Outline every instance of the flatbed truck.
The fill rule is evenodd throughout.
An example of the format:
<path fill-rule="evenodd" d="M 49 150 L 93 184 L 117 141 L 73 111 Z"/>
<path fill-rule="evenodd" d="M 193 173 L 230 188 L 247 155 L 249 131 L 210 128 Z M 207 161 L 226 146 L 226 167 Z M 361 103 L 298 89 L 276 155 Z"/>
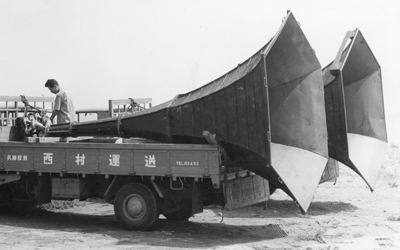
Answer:
<path fill-rule="evenodd" d="M 270 195 L 268 181 L 248 171 L 239 171 L 227 173 L 224 166 L 224 153 L 211 134 L 205 131 L 203 135 L 209 144 L 198 145 L 190 144 L 171 144 L 159 143 L 140 138 L 79 137 L 73 138 L 27 137 L 23 138 L 21 129 L 16 124 L 15 120 L 21 110 L 17 107 L 12 108 L 6 103 L 6 109 L 0 110 L 3 121 L 0 127 L 0 206 L 23 207 L 49 203 L 53 200 L 83 200 L 94 197 L 101 198 L 114 205 L 115 216 L 123 227 L 129 230 L 149 230 L 154 226 L 161 214 L 169 220 L 186 220 L 194 214 L 203 212 L 203 207 L 214 203 L 221 204 L 226 210 L 266 201 Z M 5 99 L 11 101 L 17 106 L 18 97 Z M 40 98 L 35 100 L 40 103 Z"/>
<path fill-rule="evenodd" d="M 82 200 L 93 197 L 99 197 L 114 205 L 116 218 L 124 228 L 132 230 L 149 230 L 157 221 L 161 213 L 170 220 L 186 220 L 194 214 L 203 212 L 203 206 L 217 202 L 231 208 L 263 201 L 269 198 L 268 181 L 248 172 L 223 174 L 222 152 L 218 145 L 191 145 L 161 144 L 137 142 L 133 139 L 123 143 L 114 143 L 115 139 L 74 139 L 67 142 L 49 142 L 47 138 L 28 138 L 27 142 L 0 142 L 0 205 L 9 205 L 16 204 L 20 206 L 26 203 L 38 205 L 48 203 L 53 199 L 77 199 Z"/>

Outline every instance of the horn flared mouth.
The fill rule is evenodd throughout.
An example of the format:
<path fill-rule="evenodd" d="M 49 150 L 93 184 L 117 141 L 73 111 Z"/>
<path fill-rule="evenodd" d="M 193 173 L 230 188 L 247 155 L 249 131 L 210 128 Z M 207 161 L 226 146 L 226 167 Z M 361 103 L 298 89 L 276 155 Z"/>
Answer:
<path fill-rule="evenodd" d="M 387 137 L 382 86 L 381 68 L 364 38 L 359 30 L 347 32 L 345 37 L 334 62 L 327 66 L 324 70 L 324 77 L 327 123 L 328 129 L 329 156 L 339 161 L 352 169 L 363 178 L 372 191 L 378 175 L 386 148 Z M 345 47 L 350 39 L 350 43 Z"/>
<path fill-rule="evenodd" d="M 295 200 L 303 211 L 307 211 L 323 172 L 328 160 L 325 156 L 322 156 L 303 149 L 288 146 L 280 144 L 272 143 L 271 152 L 271 158 L 274 159 L 272 166 L 276 166 L 275 170 L 279 176 L 281 182 L 285 184 L 290 191 Z"/>
<path fill-rule="evenodd" d="M 384 156 L 386 152 L 387 147 L 387 143 L 377 139 L 367 136 L 356 134 L 348 133 L 349 155 L 349 159 L 351 159 L 352 166 L 349 166 L 358 173 L 365 181 L 371 189 L 373 191 L 378 174 L 383 162 Z"/>

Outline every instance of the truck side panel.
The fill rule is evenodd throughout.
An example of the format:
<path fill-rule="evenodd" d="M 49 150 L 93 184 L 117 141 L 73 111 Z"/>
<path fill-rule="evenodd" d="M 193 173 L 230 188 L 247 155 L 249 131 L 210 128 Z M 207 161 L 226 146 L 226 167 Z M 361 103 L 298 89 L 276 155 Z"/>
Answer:
<path fill-rule="evenodd" d="M 34 151 L 35 155 L 34 160 L 34 167 L 35 171 L 42 172 L 62 172 L 65 167 L 64 157 L 65 155 L 65 149 L 51 148 L 51 150 L 48 148 L 35 148 Z M 43 157 L 38 157 L 41 156 Z"/>
<path fill-rule="evenodd" d="M 217 147 L 209 145 L 202 145 L 198 147 L 181 145 L 172 147 L 167 145 L 163 146 L 157 145 L 153 147 L 149 146 L 112 144 L 107 145 L 91 143 L 33 143 L 11 142 L 0 144 L 0 152 L 1 160 L 0 171 L 31 172 L 58 173 L 87 174 L 131 175 L 146 176 L 161 176 L 207 178 L 211 177 L 214 182 L 219 181 L 220 171 L 220 155 Z"/>
<path fill-rule="evenodd" d="M 129 150 L 123 150 L 111 149 L 109 150 L 99 150 L 99 171 L 104 174 L 116 174 L 120 175 L 129 174 L 134 174 L 133 165 L 133 151 Z"/>
<path fill-rule="evenodd" d="M 33 148 L 30 148 L 23 147 L 19 148 L 3 148 L 3 167 L 7 169 L 7 170 L 21 172 L 27 172 L 32 171 L 34 167 L 33 164 Z"/>
<path fill-rule="evenodd" d="M 134 166 L 134 170 L 136 174 L 143 175 L 171 175 L 169 168 L 170 164 L 169 160 L 169 156 L 170 152 L 163 151 L 149 150 L 139 150 L 134 152 L 133 162 Z"/>
<path fill-rule="evenodd" d="M 98 151 L 95 149 L 91 149 L 71 148 L 73 149 L 68 149 L 66 152 L 66 156 L 65 160 L 66 164 L 65 172 L 72 173 L 79 173 L 92 174 L 98 172 Z"/>

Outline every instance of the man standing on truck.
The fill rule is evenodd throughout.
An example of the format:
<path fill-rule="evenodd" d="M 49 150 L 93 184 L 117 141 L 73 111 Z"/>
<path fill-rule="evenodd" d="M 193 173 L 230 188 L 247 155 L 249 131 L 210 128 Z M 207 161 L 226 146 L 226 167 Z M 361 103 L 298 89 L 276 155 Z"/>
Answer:
<path fill-rule="evenodd" d="M 59 86 L 58 82 L 54 79 L 50 79 L 45 83 L 45 87 L 46 87 L 54 94 L 56 94 L 55 102 L 54 103 L 54 107 L 50 119 L 52 123 L 55 116 L 57 116 L 57 124 L 68 123 L 75 121 L 75 110 L 73 104 L 73 102 L 70 95 L 68 95 L 66 91 Z"/>

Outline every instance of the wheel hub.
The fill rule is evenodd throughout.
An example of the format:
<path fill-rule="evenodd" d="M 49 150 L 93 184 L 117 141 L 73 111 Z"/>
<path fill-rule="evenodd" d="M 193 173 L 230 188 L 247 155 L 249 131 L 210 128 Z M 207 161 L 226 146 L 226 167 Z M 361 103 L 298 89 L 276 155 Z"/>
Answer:
<path fill-rule="evenodd" d="M 132 197 L 127 201 L 126 205 L 126 209 L 130 216 L 136 217 L 136 216 L 140 215 L 143 211 L 143 204 L 141 200 L 140 200 L 136 197 Z"/>

